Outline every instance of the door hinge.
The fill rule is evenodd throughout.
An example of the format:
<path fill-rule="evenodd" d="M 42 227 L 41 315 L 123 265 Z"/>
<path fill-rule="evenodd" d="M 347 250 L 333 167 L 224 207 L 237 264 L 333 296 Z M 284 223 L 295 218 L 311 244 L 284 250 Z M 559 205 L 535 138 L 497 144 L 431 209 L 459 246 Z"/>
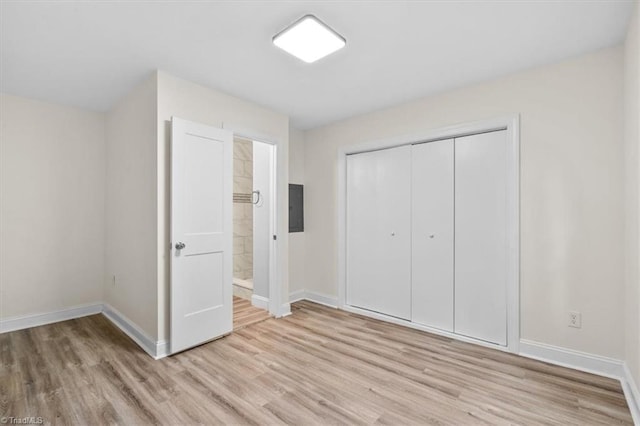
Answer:
<path fill-rule="evenodd" d="M 273 240 L 277 240 L 277 236 L 275 235 L 273 235 Z"/>

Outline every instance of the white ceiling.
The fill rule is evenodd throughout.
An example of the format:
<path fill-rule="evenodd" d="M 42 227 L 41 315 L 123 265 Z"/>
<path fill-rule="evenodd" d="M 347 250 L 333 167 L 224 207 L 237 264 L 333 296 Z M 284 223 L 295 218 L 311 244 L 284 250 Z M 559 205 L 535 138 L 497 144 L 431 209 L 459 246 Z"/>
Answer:
<path fill-rule="evenodd" d="M 95 110 L 107 110 L 155 68 L 249 100 L 289 115 L 293 126 L 306 129 L 427 95 L 613 45 L 623 42 L 632 7 L 632 1 L 358 1 L 132 2 L 2 2 L 0 6 L 0 91 Z M 346 38 L 347 47 L 315 63 L 305 64 L 272 45 L 271 37 L 300 16 L 311 12 Z"/>

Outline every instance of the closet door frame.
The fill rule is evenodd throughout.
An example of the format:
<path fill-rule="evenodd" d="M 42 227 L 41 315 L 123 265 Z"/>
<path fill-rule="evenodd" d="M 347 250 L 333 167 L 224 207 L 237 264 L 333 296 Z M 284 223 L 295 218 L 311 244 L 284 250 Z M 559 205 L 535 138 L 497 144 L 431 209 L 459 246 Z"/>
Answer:
<path fill-rule="evenodd" d="M 460 124 L 431 130 L 416 134 L 363 142 L 338 149 L 338 167 L 337 236 L 337 258 L 338 308 L 343 310 L 410 327 L 459 340 L 514 353 L 519 353 L 520 331 L 520 160 L 520 132 L 519 113 L 485 120 Z M 507 162 L 508 166 L 507 198 L 507 227 L 508 255 L 506 271 L 507 281 L 507 346 L 494 344 L 452 333 L 351 306 L 346 303 L 347 270 L 346 257 L 347 236 L 346 231 L 346 179 L 347 155 L 394 147 L 454 138 L 495 131 L 506 130 L 508 143 Z"/>

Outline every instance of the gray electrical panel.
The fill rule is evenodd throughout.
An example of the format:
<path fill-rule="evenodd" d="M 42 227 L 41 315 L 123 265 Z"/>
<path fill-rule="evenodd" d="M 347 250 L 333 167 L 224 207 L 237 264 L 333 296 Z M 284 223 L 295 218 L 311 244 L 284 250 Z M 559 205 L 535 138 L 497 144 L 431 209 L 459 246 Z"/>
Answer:
<path fill-rule="evenodd" d="M 289 184 L 289 232 L 303 232 L 304 230 L 303 198 L 303 185 L 295 184 Z"/>

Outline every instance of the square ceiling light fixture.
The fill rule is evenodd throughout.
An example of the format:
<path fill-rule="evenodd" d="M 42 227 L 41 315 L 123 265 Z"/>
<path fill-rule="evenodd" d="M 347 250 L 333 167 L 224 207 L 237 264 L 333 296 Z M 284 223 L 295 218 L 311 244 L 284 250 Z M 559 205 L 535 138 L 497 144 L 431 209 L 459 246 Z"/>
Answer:
<path fill-rule="evenodd" d="M 273 38 L 273 43 L 278 47 L 307 63 L 312 63 L 342 48 L 346 45 L 346 40 L 336 32 L 330 28 L 313 15 L 306 15 L 301 18 L 277 34 Z"/>

